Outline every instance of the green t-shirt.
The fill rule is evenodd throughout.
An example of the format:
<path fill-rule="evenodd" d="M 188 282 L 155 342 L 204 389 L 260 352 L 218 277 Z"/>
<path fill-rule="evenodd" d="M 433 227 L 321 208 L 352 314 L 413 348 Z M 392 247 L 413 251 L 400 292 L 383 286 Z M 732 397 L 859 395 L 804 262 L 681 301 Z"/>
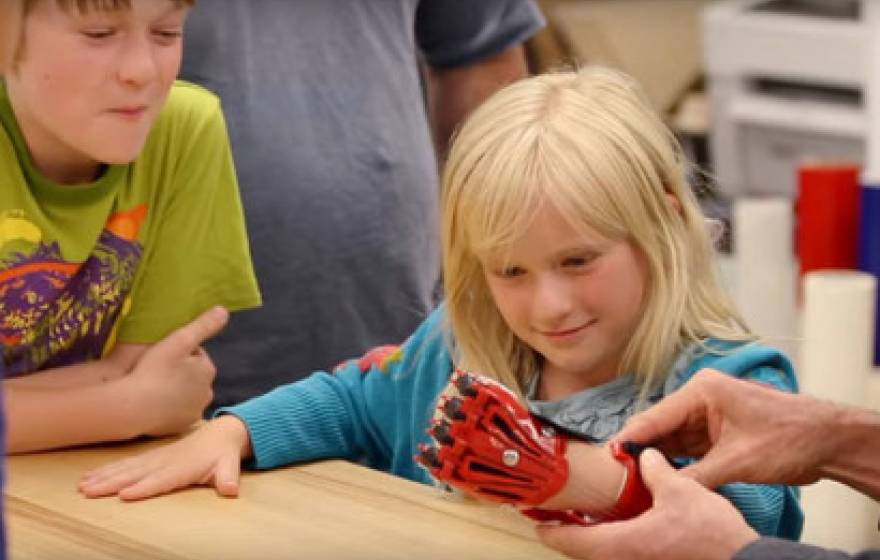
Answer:
<path fill-rule="evenodd" d="M 99 358 L 111 350 L 116 342 L 154 343 L 214 304 L 222 304 L 233 310 L 258 306 L 260 298 L 250 256 L 233 162 L 219 99 L 205 89 L 182 82 L 175 83 L 139 157 L 129 165 L 109 165 L 99 179 L 88 185 L 59 185 L 47 179 L 34 166 L 9 103 L 4 84 L 0 80 L 0 334 L 7 374 L 18 375 Z"/>

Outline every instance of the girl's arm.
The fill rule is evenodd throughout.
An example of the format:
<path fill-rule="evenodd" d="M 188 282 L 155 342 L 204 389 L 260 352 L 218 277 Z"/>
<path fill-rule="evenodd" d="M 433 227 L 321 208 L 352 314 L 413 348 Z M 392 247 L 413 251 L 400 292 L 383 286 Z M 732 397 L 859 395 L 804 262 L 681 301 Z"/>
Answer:
<path fill-rule="evenodd" d="M 118 495 L 126 499 L 142 499 L 194 484 L 213 484 L 221 494 L 234 495 L 237 491 L 239 460 L 250 459 L 246 465 L 262 469 L 322 458 L 364 458 L 372 466 L 414 479 L 413 473 L 390 465 L 396 459 L 409 464 L 411 472 L 417 470 L 410 451 L 402 452 L 393 444 L 408 439 L 401 435 L 407 428 L 406 412 L 415 407 L 420 390 L 429 393 L 433 400 L 443 383 L 442 369 L 448 373 L 449 365 L 444 362 L 442 337 L 426 339 L 430 333 L 438 334 L 439 314 L 427 320 L 402 348 L 388 347 L 382 353 L 371 352 L 359 360 L 349 360 L 334 373 L 316 372 L 304 379 L 281 387 L 236 406 L 220 409 L 220 416 L 186 438 L 169 446 L 109 465 L 86 475 L 79 487 L 86 496 Z M 430 379 L 440 379 L 438 388 L 413 386 L 420 377 L 415 370 L 423 366 Z M 427 419 L 418 421 L 420 432 L 427 423 Z"/>

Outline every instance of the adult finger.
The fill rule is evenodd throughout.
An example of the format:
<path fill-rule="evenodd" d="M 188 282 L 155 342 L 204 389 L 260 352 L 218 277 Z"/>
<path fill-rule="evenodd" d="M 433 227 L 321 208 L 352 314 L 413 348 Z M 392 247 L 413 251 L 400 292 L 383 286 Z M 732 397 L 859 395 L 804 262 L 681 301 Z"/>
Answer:
<path fill-rule="evenodd" d="M 707 488 L 714 489 L 721 485 L 735 480 L 737 476 L 735 470 L 742 459 L 741 454 L 731 450 L 725 450 L 722 445 L 713 448 L 700 460 L 681 469 L 681 474 L 698 482 Z"/>
<path fill-rule="evenodd" d="M 630 418 L 614 439 L 618 441 L 629 441 L 645 444 L 649 444 L 658 440 L 671 437 L 705 415 L 705 405 L 696 389 L 686 385 L 681 389 L 671 394 L 649 409 Z"/>
<path fill-rule="evenodd" d="M 672 478 L 678 476 L 677 472 L 656 449 L 651 448 L 646 450 L 641 454 L 640 461 L 640 471 L 643 481 L 654 496 L 661 490 L 666 482 Z"/>
<path fill-rule="evenodd" d="M 585 527 L 570 525 L 555 526 L 551 525 L 539 525 L 536 529 L 539 539 L 547 546 L 573 558 L 601 558 L 597 551 L 607 547 L 614 543 L 626 543 L 625 525 L 617 523 L 606 523 L 589 527 Z"/>

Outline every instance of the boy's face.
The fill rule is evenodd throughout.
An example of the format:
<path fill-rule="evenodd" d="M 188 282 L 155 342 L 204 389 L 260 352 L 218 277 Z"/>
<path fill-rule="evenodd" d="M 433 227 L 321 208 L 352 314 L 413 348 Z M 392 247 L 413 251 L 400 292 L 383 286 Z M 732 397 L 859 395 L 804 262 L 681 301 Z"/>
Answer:
<path fill-rule="evenodd" d="M 6 80 L 13 107 L 37 167 L 52 179 L 63 183 L 82 182 L 93 178 L 99 163 L 117 164 L 128 163 L 137 157 L 177 75 L 181 61 L 182 31 L 187 9 L 175 7 L 171 0 L 131 0 L 131 8 L 111 11 L 93 10 L 81 14 L 75 7 L 65 10 L 53 0 L 42 0 L 35 5 L 25 18 L 21 51 Z"/>
<path fill-rule="evenodd" d="M 0 75 L 6 70 L 11 62 L 11 58 L 16 44 L 17 44 L 19 28 L 21 21 L 21 16 L 20 12 L 22 7 L 20 0 L 4 0 L 0 5 Z"/>

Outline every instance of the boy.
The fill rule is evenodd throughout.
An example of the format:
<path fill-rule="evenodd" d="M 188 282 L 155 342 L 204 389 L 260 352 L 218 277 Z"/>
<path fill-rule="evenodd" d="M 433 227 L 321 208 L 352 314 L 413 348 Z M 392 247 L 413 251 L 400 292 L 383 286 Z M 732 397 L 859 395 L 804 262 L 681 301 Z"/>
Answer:
<path fill-rule="evenodd" d="M 198 345 L 224 326 L 226 310 L 214 307 L 186 326 L 200 311 L 218 304 L 235 310 L 259 305 L 225 126 L 216 97 L 202 89 L 175 81 L 181 58 L 181 32 L 192 0 L 24 0 L 21 34 L 0 88 L 0 330 L 6 376 L 7 450 L 12 453 L 178 432 L 196 420 L 210 400 L 214 366 Z"/>
<path fill-rule="evenodd" d="M 0 74 L 2 74 L 9 62 L 13 48 L 17 39 L 21 5 L 19 0 L 10 0 L 0 5 Z"/>

